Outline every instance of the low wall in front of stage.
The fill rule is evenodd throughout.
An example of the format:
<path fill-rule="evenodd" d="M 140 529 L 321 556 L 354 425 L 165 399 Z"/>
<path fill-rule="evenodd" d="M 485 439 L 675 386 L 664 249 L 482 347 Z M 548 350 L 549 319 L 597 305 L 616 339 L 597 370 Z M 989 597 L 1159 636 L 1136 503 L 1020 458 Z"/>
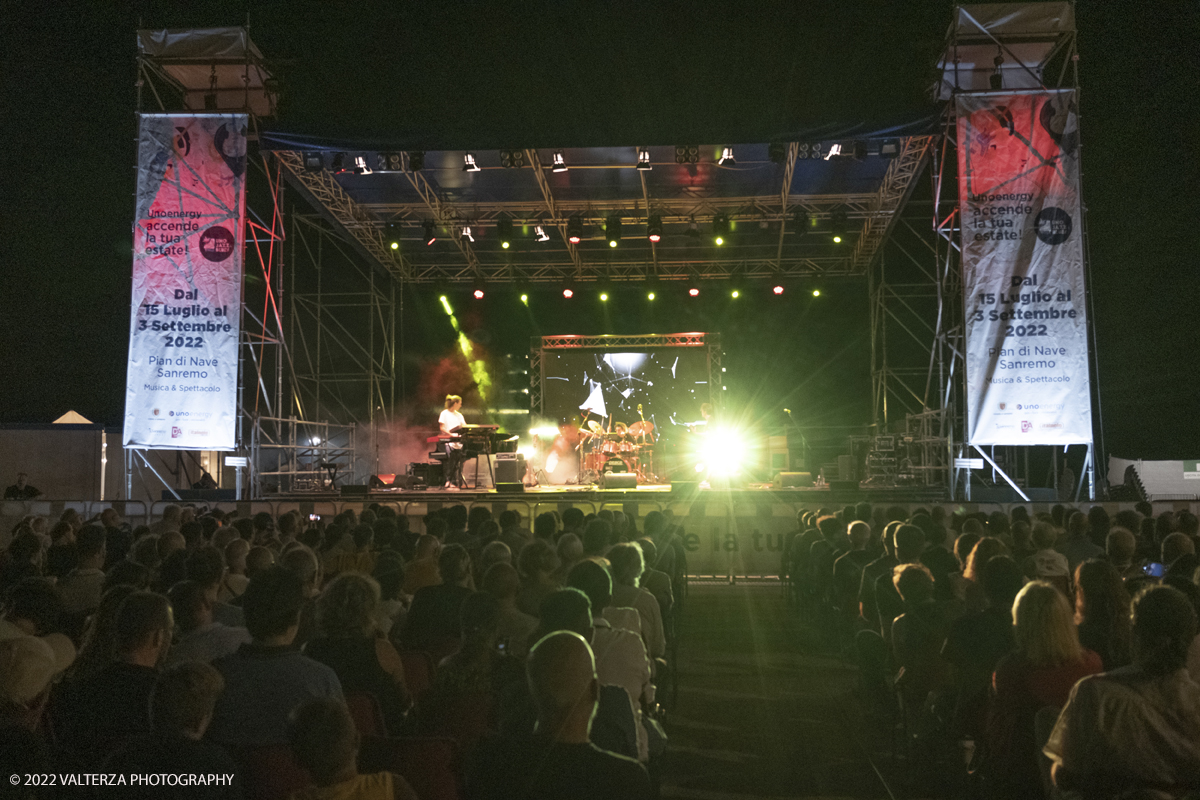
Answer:
<path fill-rule="evenodd" d="M 197 508 L 205 509 L 214 507 L 243 516 L 265 511 L 277 516 L 290 510 L 331 517 L 347 509 L 359 511 L 376 502 L 410 518 L 410 528 L 421 532 L 425 514 L 458 503 L 487 506 L 495 516 L 508 509 L 518 511 L 527 521 L 544 512 L 578 508 L 586 514 L 605 509 L 620 510 L 641 522 L 652 511 L 670 512 L 681 527 L 690 575 L 747 576 L 778 575 L 785 535 L 794 529 L 798 511 L 832 507 L 829 502 L 786 502 L 779 499 L 752 502 L 724 492 L 709 491 L 689 501 L 664 492 L 618 501 L 584 497 L 531 495 L 477 500 L 442 495 L 411 500 L 352 500 L 348 499 L 256 501 L 223 503 L 195 502 Z M 0 547 L 7 547 L 13 527 L 27 515 L 43 515 L 55 521 L 66 508 L 74 508 L 87 520 L 112 506 L 134 526 L 158 520 L 166 502 L 33 501 L 0 501 Z M 907 508 L 943 506 L 948 513 L 1009 511 L 1015 504 L 925 503 L 886 503 Z M 1186 509 L 1200 515 L 1200 501 L 1154 502 L 1155 514 Z M 1081 510 L 1100 504 L 1111 514 L 1133 508 L 1133 503 L 1079 503 Z M 1034 513 L 1049 511 L 1051 503 L 1022 504 Z"/>

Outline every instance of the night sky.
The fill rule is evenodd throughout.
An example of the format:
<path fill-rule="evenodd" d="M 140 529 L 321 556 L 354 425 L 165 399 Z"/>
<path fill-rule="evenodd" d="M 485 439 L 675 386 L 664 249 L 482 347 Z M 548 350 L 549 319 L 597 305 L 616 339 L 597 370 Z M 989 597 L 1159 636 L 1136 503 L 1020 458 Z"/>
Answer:
<path fill-rule="evenodd" d="M 538 146 L 689 141 L 763 141 L 806 125 L 887 123 L 918 110 L 951 15 L 950 3 L 877 2 L 628 4 L 559 2 L 492 4 L 258 2 L 128 3 L 19 4 L 9 7 L 3 36 L 4 70 L 0 315 L 2 321 L 0 422 L 48 422 L 69 409 L 111 426 L 121 423 L 128 337 L 135 146 L 135 28 L 238 25 L 251 13 L 252 37 L 284 78 L 285 117 L 295 130 L 390 138 L 427 147 L 496 146 L 503 140 Z M 1200 19 L 1195 3 L 1163 3 L 1149 19 L 1138 2 L 1083 3 L 1078 10 L 1083 160 L 1105 447 L 1109 455 L 1146 458 L 1200 457 L 1197 390 L 1198 148 L 1200 133 L 1196 108 Z M 740 379 L 738 401 L 807 408 L 806 422 L 819 425 L 859 424 L 870 420 L 866 285 L 848 281 L 824 288 L 823 305 L 799 290 L 773 306 L 658 306 L 650 316 L 630 298 L 622 310 L 588 312 L 584 325 L 638 332 L 719 329 Z M 477 314 L 476 328 L 493 329 L 495 351 L 519 350 L 531 332 L 566 333 L 579 316 L 544 303 L 543 310 L 510 326 L 511 306 L 497 292 Z M 438 313 L 415 296 L 408 301 L 410 372 L 445 354 L 450 338 Z M 762 389 L 760 375 L 771 375 L 778 341 L 787 341 L 807 381 Z"/>

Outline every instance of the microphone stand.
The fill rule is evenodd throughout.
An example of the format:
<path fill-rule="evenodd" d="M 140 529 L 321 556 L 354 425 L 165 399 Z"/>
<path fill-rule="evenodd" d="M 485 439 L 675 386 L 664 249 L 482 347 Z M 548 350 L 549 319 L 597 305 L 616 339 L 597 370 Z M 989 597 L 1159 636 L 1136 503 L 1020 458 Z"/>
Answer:
<path fill-rule="evenodd" d="M 808 467 L 808 457 L 809 447 L 804 433 L 802 429 L 794 419 L 791 410 L 785 408 L 784 410 L 787 415 L 789 420 L 796 429 L 801 438 L 802 452 L 802 457 L 804 461 L 806 470 Z"/>

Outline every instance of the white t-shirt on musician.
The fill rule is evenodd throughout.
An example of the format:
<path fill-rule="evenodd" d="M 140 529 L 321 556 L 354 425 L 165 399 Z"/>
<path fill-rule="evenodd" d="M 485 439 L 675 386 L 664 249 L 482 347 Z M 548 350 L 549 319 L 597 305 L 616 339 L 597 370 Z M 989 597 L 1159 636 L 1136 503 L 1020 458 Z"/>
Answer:
<path fill-rule="evenodd" d="M 452 431 L 465 424 L 465 417 L 459 412 L 444 408 L 439 417 L 439 424 L 440 428 L 443 432 Z"/>

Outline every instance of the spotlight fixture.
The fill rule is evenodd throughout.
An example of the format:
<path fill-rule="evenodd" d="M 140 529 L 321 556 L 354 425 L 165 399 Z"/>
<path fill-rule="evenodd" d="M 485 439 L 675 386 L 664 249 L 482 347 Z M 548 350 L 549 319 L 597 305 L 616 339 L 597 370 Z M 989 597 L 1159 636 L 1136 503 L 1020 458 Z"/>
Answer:
<path fill-rule="evenodd" d="M 693 286 L 687 290 L 690 297 L 698 297 L 700 293 L 699 287 Z"/>
<path fill-rule="evenodd" d="M 722 148 L 722 152 L 718 162 L 719 165 L 729 165 L 731 166 L 736 165 L 733 148 L 728 146 Z"/>
<path fill-rule="evenodd" d="M 640 171 L 648 171 L 652 169 L 649 150 L 646 148 L 638 148 L 636 169 Z"/>
<path fill-rule="evenodd" d="M 572 299 L 574 296 L 574 286 L 575 282 L 574 279 L 569 277 L 570 278 L 565 279 L 562 286 L 562 296 L 566 299 Z"/>
<path fill-rule="evenodd" d="M 620 214 L 612 214 L 607 217 L 605 229 L 605 235 L 610 247 L 615 248 L 618 244 L 622 235 L 622 220 Z"/>
<path fill-rule="evenodd" d="M 511 219 L 507 217 L 502 217 L 497 220 L 497 232 L 502 249 L 509 249 L 511 245 L 513 234 L 513 224 Z"/>
<path fill-rule="evenodd" d="M 535 227 L 535 231 L 538 242 L 545 242 L 550 240 L 550 236 L 546 232 L 543 226 L 539 225 Z"/>
<path fill-rule="evenodd" d="M 552 156 L 552 171 L 556 173 L 565 172 L 569 169 L 565 163 L 564 154 L 562 150 L 555 150 Z"/>
<path fill-rule="evenodd" d="M 433 244 L 437 241 L 436 240 L 435 222 L 432 220 L 428 220 L 423 223 L 424 241 L 427 247 Z"/>
<path fill-rule="evenodd" d="M 675 148 L 675 160 L 677 164 L 696 164 L 699 160 L 699 146 L 695 145 L 691 145 L 679 146 L 678 144 Z"/>
<path fill-rule="evenodd" d="M 464 164 L 462 170 L 465 172 L 479 172 L 481 170 L 476 161 L 474 154 L 470 153 L 464 153 Z"/>
<path fill-rule="evenodd" d="M 900 143 L 899 139 L 888 139 L 881 142 L 880 147 L 880 156 L 884 158 L 895 158 L 899 155 L 900 147 Z"/>
<path fill-rule="evenodd" d="M 583 234 L 583 220 L 578 214 L 570 216 L 567 223 L 567 229 L 568 241 L 572 244 L 580 244 Z"/>
<path fill-rule="evenodd" d="M 646 293 L 646 297 L 648 301 L 654 301 L 659 293 L 661 288 L 660 279 L 655 275 L 650 277 L 645 281 Z"/>
<path fill-rule="evenodd" d="M 333 172 L 340 173 L 344 171 L 345 153 L 337 152 L 333 154 L 330 167 Z"/>
<path fill-rule="evenodd" d="M 484 282 L 482 278 L 476 278 L 473 284 L 473 297 L 477 300 L 483 299 L 485 295 Z"/>
<path fill-rule="evenodd" d="M 834 243 L 841 243 L 847 231 L 847 214 L 844 210 L 840 209 L 833 212 L 831 216 L 831 229 L 832 239 Z"/>
<path fill-rule="evenodd" d="M 740 290 L 737 288 L 733 288 L 730 293 L 731 298 L 736 299 L 740 298 Z"/>
<path fill-rule="evenodd" d="M 372 171 L 368 165 L 364 156 L 357 156 L 354 160 L 355 166 L 353 172 L 358 175 L 368 175 L 372 173 Z"/>
<path fill-rule="evenodd" d="M 1000 91 L 1003 87 L 1003 76 L 1001 70 L 1004 60 L 1002 53 L 999 49 L 997 54 L 993 61 L 994 65 L 994 71 L 989 77 L 989 84 L 992 91 Z"/>
<path fill-rule="evenodd" d="M 814 297 L 818 297 L 822 294 L 821 293 L 819 289 L 814 289 L 812 292 L 812 296 Z"/>
<path fill-rule="evenodd" d="M 472 231 L 472 227 L 469 225 L 464 225 L 461 230 L 461 238 L 465 239 L 474 244 L 475 240 Z"/>
<path fill-rule="evenodd" d="M 523 150 L 517 149 L 503 149 L 498 152 L 500 152 L 501 166 L 510 169 L 519 169 L 524 167 L 524 154 Z"/>
<path fill-rule="evenodd" d="M 699 240 L 700 236 L 699 228 L 694 216 L 691 216 L 688 226 L 685 232 L 686 236 L 694 240 Z"/>
<path fill-rule="evenodd" d="M 425 162 L 425 151 L 408 151 L 408 163 L 410 171 L 415 172 L 422 170 Z"/>
<path fill-rule="evenodd" d="M 323 153 L 316 151 L 304 152 L 303 159 L 305 170 L 312 172 L 322 170 L 324 166 L 324 162 Z"/>
<path fill-rule="evenodd" d="M 727 215 L 723 214 L 718 214 L 713 217 L 713 227 L 714 243 L 719 246 L 724 244 L 729 235 L 730 229 L 730 221 Z"/>
<path fill-rule="evenodd" d="M 772 163 L 779 164 L 785 163 L 787 159 L 787 155 L 788 145 L 783 142 L 771 142 L 768 147 L 768 155 L 769 159 Z"/>
<path fill-rule="evenodd" d="M 777 280 L 773 282 L 772 289 L 772 293 L 777 296 L 783 295 L 785 288 L 782 283 Z"/>
<path fill-rule="evenodd" d="M 384 230 L 384 240 L 390 249 L 395 250 L 399 250 L 402 231 L 402 223 L 394 222 L 385 223 Z"/>
<path fill-rule="evenodd" d="M 797 208 L 793 213 L 793 225 L 794 233 L 801 238 L 807 234 L 812 222 L 808 213 L 804 208 Z"/>
<path fill-rule="evenodd" d="M 661 241 L 663 232 L 662 218 L 660 214 L 656 214 L 648 216 L 647 229 L 648 240 L 653 243 L 657 243 Z"/>
<path fill-rule="evenodd" d="M 529 303 L 529 297 L 527 293 L 522 293 L 520 296 L 520 301 L 527 307 Z"/>
<path fill-rule="evenodd" d="M 398 172 L 402 171 L 402 155 L 398 152 L 382 152 L 377 155 L 377 171 Z"/>

